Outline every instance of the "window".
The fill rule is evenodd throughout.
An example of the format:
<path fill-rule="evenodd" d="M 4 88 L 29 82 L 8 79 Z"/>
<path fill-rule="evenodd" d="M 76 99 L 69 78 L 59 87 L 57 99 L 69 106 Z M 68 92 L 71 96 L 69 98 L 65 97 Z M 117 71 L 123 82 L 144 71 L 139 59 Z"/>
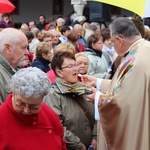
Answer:
<path fill-rule="evenodd" d="M 53 0 L 53 15 L 62 15 L 63 14 L 63 10 L 64 2 L 63 0 Z"/>

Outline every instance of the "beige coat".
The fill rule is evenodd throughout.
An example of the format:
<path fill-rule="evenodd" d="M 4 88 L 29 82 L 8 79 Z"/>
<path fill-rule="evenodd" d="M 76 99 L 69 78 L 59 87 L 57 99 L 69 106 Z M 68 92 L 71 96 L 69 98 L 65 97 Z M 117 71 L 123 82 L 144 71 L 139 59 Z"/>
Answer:
<path fill-rule="evenodd" d="M 100 130 L 98 150 L 150 150 L 150 44 L 148 41 L 140 40 L 131 47 L 130 52 L 121 63 L 106 93 L 110 95 L 106 104 L 99 105 L 100 120 L 99 129 Z M 101 86 L 102 90 L 106 90 L 105 81 L 103 81 Z"/>
<path fill-rule="evenodd" d="M 91 143 L 91 139 L 96 139 L 97 135 L 97 124 L 94 119 L 94 107 L 92 103 L 86 101 L 86 96 L 85 94 L 77 95 L 74 93 L 68 93 L 69 88 L 69 84 L 64 83 L 66 82 L 60 82 L 57 77 L 56 82 L 56 84 L 55 84 L 51 87 L 50 92 L 44 99 L 44 103 L 45 102 L 56 112 L 60 119 L 64 127 L 64 138 L 66 142 L 67 149 L 70 150 L 80 150 L 83 144 L 88 148 Z M 88 112 L 90 116 L 92 125 L 92 130 L 91 128 L 88 120 L 82 109 L 80 107 L 75 101 L 76 101 L 79 100 L 84 106 Z M 79 82 L 75 84 L 78 87 L 83 87 L 83 85 Z"/>

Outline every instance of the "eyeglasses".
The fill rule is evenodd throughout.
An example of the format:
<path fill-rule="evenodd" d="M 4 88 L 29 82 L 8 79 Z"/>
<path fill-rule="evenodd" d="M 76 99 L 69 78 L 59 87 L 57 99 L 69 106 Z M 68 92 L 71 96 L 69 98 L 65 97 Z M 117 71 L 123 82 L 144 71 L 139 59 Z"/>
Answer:
<path fill-rule="evenodd" d="M 17 107 L 23 109 L 27 107 L 31 110 L 40 110 L 41 108 L 41 102 L 40 105 L 30 105 L 23 103 L 21 103 L 17 102 L 19 103 L 14 102 Z"/>
<path fill-rule="evenodd" d="M 117 38 L 115 37 L 114 39 L 110 41 L 110 45 L 113 46 L 114 46 L 114 40 Z"/>
<path fill-rule="evenodd" d="M 67 68 L 72 69 L 78 66 L 76 65 L 78 64 L 73 64 L 66 66 L 60 68 L 63 69 Z"/>

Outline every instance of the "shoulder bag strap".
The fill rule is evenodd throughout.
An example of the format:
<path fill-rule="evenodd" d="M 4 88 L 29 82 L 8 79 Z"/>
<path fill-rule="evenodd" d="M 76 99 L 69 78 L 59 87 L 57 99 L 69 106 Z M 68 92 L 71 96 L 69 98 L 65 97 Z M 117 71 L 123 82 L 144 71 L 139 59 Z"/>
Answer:
<path fill-rule="evenodd" d="M 92 125 L 91 118 L 88 111 L 80 101 L 81 100 L 76 99 L 78 100 L 74 100 L 79 106 L 83 111 L 85 115 L 88 120 L 89 124 L 92 130 Z"/>

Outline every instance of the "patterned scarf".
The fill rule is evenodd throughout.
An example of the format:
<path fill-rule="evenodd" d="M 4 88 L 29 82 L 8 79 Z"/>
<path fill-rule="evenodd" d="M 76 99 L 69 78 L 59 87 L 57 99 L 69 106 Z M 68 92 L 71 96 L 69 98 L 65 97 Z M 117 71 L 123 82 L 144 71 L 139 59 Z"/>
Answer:
<path fill-rule="evenodd" d="M 84 86 L 81 82 L 69 83 L 68 83 L 64 80 L 58 77 L 56 79 L 56 85 L 58 88 L 60 92 L 60 93 L 65 94 L 70 93 L 74 94 L 79 95 L 85 94 L 87 92 L 88 88 Z"/>

